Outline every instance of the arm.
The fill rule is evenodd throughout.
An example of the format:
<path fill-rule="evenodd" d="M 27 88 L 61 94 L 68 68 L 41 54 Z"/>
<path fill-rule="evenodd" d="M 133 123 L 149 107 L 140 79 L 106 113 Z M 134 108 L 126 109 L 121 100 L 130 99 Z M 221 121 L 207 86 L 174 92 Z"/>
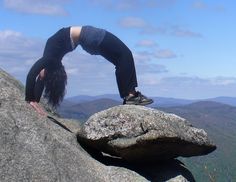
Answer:
<path fill-rule="evenodd" d="M 40 102 L 40 99 L 42 95 L 44 88 L 44 82 L 45 74 L 45 70 L 43 70 L 45 69 L 41 70 L 39 76 L 38 76 L 36 81 L 35 83 L 34 92 L 35 100 L 36 102 Z"/>
<path fill-rule="evenodd" d="M 34 89 L 35 89 L 35 85 L 36 79 L 42 69 L 43 69 L 47 66 L 48 62 L 44 57 L 40 59 L 32 66 L 32 67 L 29 72 L 27 76 L 26 83 L 25 96 L 25 100 L 28 101 L 36 101 Z"/>
<path fill-rule="evenodd" d="M 37 76 L 39 75 L 38 80 L 41 81 L 39 77 L 41 76 L 39 74 L 41 70 L 42 70 L 47 66 L 48 62 L 45 58 L 41 58 L 33 65 L 29 72 L 27 76 L 26 83 L 25 95 L 25 99 L 38 113 L 42 115 L 46 115 L 45 111 L 38 105 L 38 103 L 40 99 L 43 89 L 44 84 L 43 86 L 42 84 L 44 83 L 39 83 L 35 84 Z M 41 90 L 38 90 L 38 93 L 35 93 L 35 88 L 36 90 L 39 85 Z"/>

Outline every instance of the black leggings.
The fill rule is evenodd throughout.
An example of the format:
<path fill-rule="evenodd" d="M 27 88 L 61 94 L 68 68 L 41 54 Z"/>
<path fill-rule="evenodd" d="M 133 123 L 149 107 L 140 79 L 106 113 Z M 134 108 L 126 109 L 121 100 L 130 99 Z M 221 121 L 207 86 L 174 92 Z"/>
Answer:
<path fill-rule="evenodd" d="M 106 59 L 115 65 L 116 71 L 115 73 L 118 87 L 121 99 L 122 98 L 123 98 L 129 94 L 129 92 L 133 92 L 138 85 L 137 82 L 135 67 L 132 53 L 131 52 L 127 46 L 118 38 L 112 34 L 108 32 L 106 32 L 106 34 L 103 40 L 100 45 L 100 54 Z"/>

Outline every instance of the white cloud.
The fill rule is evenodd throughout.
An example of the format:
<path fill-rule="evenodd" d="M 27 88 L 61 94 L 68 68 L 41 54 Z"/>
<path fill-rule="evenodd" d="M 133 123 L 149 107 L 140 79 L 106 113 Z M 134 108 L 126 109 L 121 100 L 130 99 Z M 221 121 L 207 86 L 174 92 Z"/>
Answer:
<path fill-rule="evenodd" d="M 14 50 L 15 51 L 19 50 L 19 48 L 26 48 L 24 49 L 30 48 L 34 50 L 35 50 L 36 45 L 40 42 L 35 42 L 37 41 L 26 37 L 19 32 L 14 31 L 10 30 L 2 30 L 4 31 L 0 31 L 0 45 L 1 51 L 5 51 L 9 50 L 10 51 Z M 41 42 L 40 43 L 41 45 Z"/>
<path fill-rule="evenodd" d="M 0 31 L 1 37 L 1 41 L 4 40 L 8 39 L 8 38 L 13 36 L 14 37 L 20 37 L 21 35 L 21 33 L 20 32 L 16 32 L 11 30 L 6 30 L 4 31 Z"/>
<path fill-rule="evenodd" d="M 149 7 L 154 8 L 162 8 L 160 9 L 166 8 L 173 7 L 171 6 L 175 5 L 177 0 L 150 0 L 146 2 Z"/>
<path fill-rule="evenodd" d="M 141 64 L 146 63 L 144 64 L 149 64 L 153 61 L 157 59 L 170 59 L 177 58 L 177 56 L 172 50 L 168 49 L 158 49 L 155 47 L 148 47 L 148 51 L 138 51 L 133 53 L 134 59 L 137 64 Z"/>
<path fill-rule="evenodd" d="M 28 60 L 38 55 L 42 50 L 40 51 L 38 50 L 43 48 L 43 42 L 40 40 L 32 39 L 27 37 L 23 35 L 19 32 L 14 31 L 10 30 L 2 30 L 4 31 L 0 31 L 0 55 L 2 58 L 3 56 L 5 60 L 20 60 L 25 59 L 23 60 Z"/>
<path fill-rule="evenodd" d="M 153 79 L 146 83 L 144 79 L 142 83 L 145 92 L 150 95 L 160 96 L 165 97 L 184 98 L 193 99 L 199 99 L 210 98 L 220 96 L 230 96 L 235 97 L 236 82 L 236 78 L 234 77 L 222 77 L 208 78 L 192 77 L 182 76 L 164 77 L 160 78 L 152 76 L 148 77 Z M 149 84 L 152 83 L 154 84 Z"/>
<path fill-rule="evenodd" d="M 174 52 L 168 49 L 159 49 L 161 50 L 157 50 L 154 54 L 154 58 L 155 57 L 159 59 L 167 59 L 176 58 L 177 56 Z"/>
<path fill-rule="evenodd" d="M 149 73 L 153 74 L 168 73 L 168 71 L 166 67 L 162 65 L 158 64 L 148 63 L 150 64 L 136 64 L 136 69 L 139 75 L 149 74 Z"/>
<path fill-rule="evenodd" d="M 62 5 L 69 0 L 61 1 L 63 0 L 33 0 L 35 1 L 29 0 L 4 0 L 4 6 L 9 9 L 22 13 L 33 14 L 52 15 L 58 15 L 63 16 L 68 14 Z"/>
<path fill-rule="evenodd" d="M 122 19 L 121 19 L 119 23 L 121 27 L 130 28 L 143 28 L 147 26 L 147 23 L 142 18 L 134 17 L 126 17 Z"/>
<path fill-rule="evenodd" d="M 159 79 L 158 74 L 152 73 L 145 73 L 147 74 L 143 74 L 139 75 L 139 78 L 140 84 L 147 86 L 155 86 L 159 84 L 160 82 L 160 77 Z"/>
<path fill-rule="evenodd" d="M 236 78 L 232 77 L 218 77 L 210 79 L 210 81 L 212 85 L 221 86 L 228 86 L 234 84 L 236 84 Z"/>
<path fill-rule="evenodd" d="M 153 8 L 160 8 L 158 9 L 168 8 L 172 6 L 176 3 L 176 0 L 118 0 L 120 1 L 114 0 L 90 0 L 88 1 L 94 5 L 98 6 L 107 10 L 114 11 L 112 10 L 123 11 L 134 11 Z"/>
<path fill-rule="evenodd" d="M 207 8 L 207 4 L 202 1 L 197 1 L 193 2 L 192 6 L 196 9 L 206 9 Z"/>
<path fill-rule="evenodd" d="M 203 37 L 202 34 L 195 32 L 194 32 L 183 27 L 177 26 L 172 26 L 170 30 L 170 35 L 173 35 L 179 37 L 190 37 L 197 38 L 201 38 Z"/>
<path fill-rule="evenodd" d="M 140 31 L 142 34 L 146 34 L 150 35 L 157 34 L 168 35 L 177 37 L 192 38 L 202 38 L 203 36 L 202 34 L 191 30 L 179 25 L 170 26 L 166 25 L 163 25 L 158 27 L 152 26 L 154 25 L 147 24 L 147 26 Z"/>
<path fill-rule="evenodd" d="M 157 47 L 158 45 L 155 41 L 146 39 L 142 40 L 140 40 L 136 45 L 140 47 Z"/>
<path fill-rule="evenodd" d="M 179 25 L 175 25 L 169 26 L 171 25 L 165 25 L 155 26 L 142 18 L 136 17 L 125 17 L 121 19 L 120 18 L 119 25 L 123 28 L 135 28 L 139 30 L 140 32 L 140 34 L 152 35 L 159 34 L 173 36 L 177 37 L 192 38 L 202 38 L 203 36 L 202 34 L 191 30 L 183 26 Z"/>
<path fill-rule="evenodd" d="M 141 2 L 136 0 L 119 0 L 121 1 L 116 1 L 117 5 L 116 6 L 118 10 L 123 10 L 121 11 L 128 10 L 133 10 L 139 8 L 141 4 Z"/>
<path fill-rule="evenodd" d="M 152 57 L 152 53 L 151 53 L 147 51 L 141 51 L 137 52 L 134 52 L 133 55 L 135 62 L 139 64 L 140 62 L 140 64 L 150 62 Z"/>
<path fill-rule="evenodd" d="M 70 75 L 77 75 L 79 72 L 78 68 L 68 68 L 67 70 L 67 74 Z"/>
<path fill-rule="evenodd" d="M 192 6 L 194 9 L 201 10 L 213 11 L 218 12 L 225 12 L 226 10 L 225 6 L 221 4 L 216 4 L 214 1 L 214 4 L 207 3 L 203 1 L 197 0 L 198 1 L 194 1 L 192 4 Z"/>
<path fill-rule="evenodd" d="M 141 34 L 153 35 L 158 34 L 167 34 L 168 32 L 168 28 L 163 26 L 159 26 L 159 27 L 151 25 L 152 24 L 148 24 L 146 27 L 141 30 L 140 31 Z"/>
<path fill-rule="evenodd" d="M 43 50 L 42 51 L 44 43 L 40 40 L 33 39 L 26 37 L 19 32 L 14 31 L 10 30 L 2 30 L 4 31 L 0 31 L 0 67 L 15 76 L 23 82 L 24 82 L 26 73 L 28 72 L 29 66 L 33 64 L 41 55 Z"/>

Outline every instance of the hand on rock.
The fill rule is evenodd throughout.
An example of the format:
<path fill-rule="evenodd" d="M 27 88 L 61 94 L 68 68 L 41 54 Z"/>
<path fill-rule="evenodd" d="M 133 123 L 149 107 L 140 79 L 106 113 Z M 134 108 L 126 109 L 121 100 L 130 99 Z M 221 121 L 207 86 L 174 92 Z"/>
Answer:
<path fill-rule="evenodd" d="M 39 114 L 43 116 L 47 116 L 47 114 L 44 110 L 38 103 L 39 102 L 31 101 L 29 103 Z"/>

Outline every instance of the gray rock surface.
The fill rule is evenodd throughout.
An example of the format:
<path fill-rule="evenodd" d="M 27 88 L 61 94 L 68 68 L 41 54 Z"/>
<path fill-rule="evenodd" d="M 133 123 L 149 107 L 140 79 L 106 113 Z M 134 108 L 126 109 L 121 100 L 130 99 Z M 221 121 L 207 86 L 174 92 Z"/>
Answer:
<path fill-rule="evenodd" d="M 118 158 L 99 155 L 95 156 L 84 149 L 77 141 L 76 134 L 82 133 L 82 125 L 76 120 L 60 119 L 45 102 L 40 103 L 48 112 L 53 119 L 39 116 L 32 108 L 31 106 L 24 101 L 24 86 L 8 74 L 0 69 L 0 182 L 30 181 L 35 182 L 35 181 L 46 182 L 54 181 L 67 182 L 89 182 L 94 181 L 113 182 L 120 181 L 124 182 L 156 181 L 177 181 L 181 178 L 187 181 L 195 181 L 190 171 L 187 170 L 182 163 L 176 160 L 165 161 L 150 165 L 134 165 Z"/>
<path fill-rule="evenodd" d="M 56 181 L 75 182 L 79 181 L 83 182 L 98 181 L 148 181 L 144 177 L 133 171 L 123 167 L 107 166 L 92 158 L 77 142 L 75 132 L 80 131 L 80 125 L 72 120 L 66 120 L 57 118 L 53 116 L 69 128 L 72 132 L 66 130 L 46 117 L 39 116 L 24 100 L 24 89 L 22 85 L 12 77 L 0 69 L 0 182 L 27 181 L 37 181 L 44 182 Z"/>
<path fill-rule="evenodd" d="M 81 131 L 78 135 L 78 140 L 82 143 L 103 152 L 120 157 L 128 161 L 137 162 L 154 162 L 158 160 L 171 159 L 179 156 L 188 157 L 192 156 L 205 155 L 215 150 L 216 147 L 209 139 L 206 132 L 202 129 L 195 128 L 186 120 L 176 115 L 166 113 L 153 109 L 142 106 L 121 105 L 102 111 L 91 116 L 83 126 Z"/>

